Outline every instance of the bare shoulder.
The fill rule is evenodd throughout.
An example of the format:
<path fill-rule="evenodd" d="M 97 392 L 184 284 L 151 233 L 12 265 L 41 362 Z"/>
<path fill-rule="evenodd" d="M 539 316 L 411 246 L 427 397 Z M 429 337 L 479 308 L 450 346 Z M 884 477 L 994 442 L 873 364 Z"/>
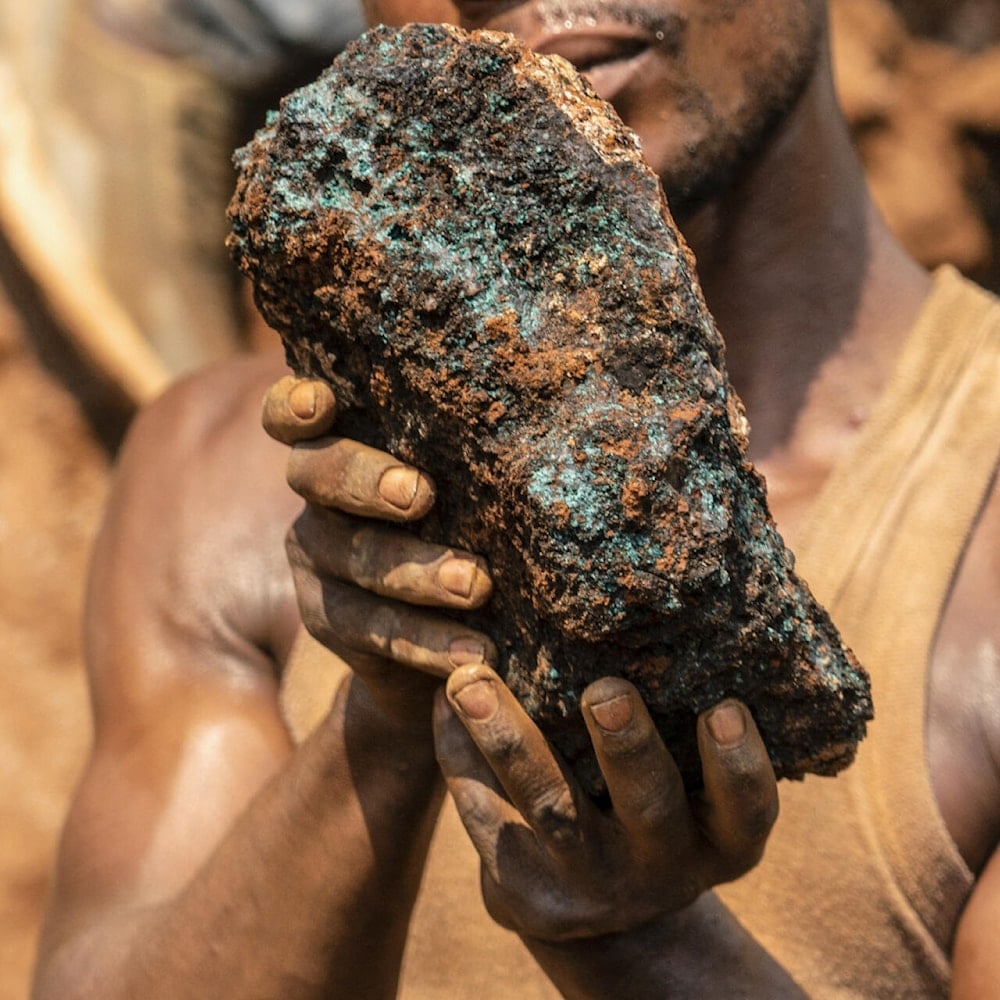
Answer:
<path fill-rule="evenodd" d="M 226 458 L 229 451 L 239 451 L 252 461 L 271 461 L 285 452 L 263 433 L 260 424 L 261 403 L 266 387 L 286 372 L 280 353 L 269 351 L 265 353 L 238 356 L 207 367 L 178 380 L 138 415 L 124 445 L 121 462 L 127 474 L 183 471 L 170 468 L 170 459 L 184 458 L 195 463 L 200 477 L 214 466 L 217 460 Z"/>
<path fill-rule="evenodd" d="M 233 660 L 265 667 L 268 658 L 279 658 L 295 602 L 284 554 L 284 535 L 301 504 L 284 482 L 287 448 L 270 440 L 260 427 L 261 400 L 266 387 L 285 371 L 280 354 L 271 353 L 230 359 L 181 380 L 138 416 L 121 451 L 105 520 L 95 551 L 90 586 L 88 653 L 95 670 L 114 662 L 120 653 L 133 663 L 194 662 L 184 654 L 197 648 L 199 663 Z"/>

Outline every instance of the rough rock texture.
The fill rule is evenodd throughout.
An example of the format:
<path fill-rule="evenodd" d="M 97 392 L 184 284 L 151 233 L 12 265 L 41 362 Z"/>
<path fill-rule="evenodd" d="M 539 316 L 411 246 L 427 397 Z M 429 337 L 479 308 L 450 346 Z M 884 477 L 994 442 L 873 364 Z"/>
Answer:
<path fill-rule="evenodd" d="M 586 683 L 612 671 L 637 683 L 691 784 L 697 783 L 694 714 L 729 694 L 746 700 L 760 725 L 780 777 L 835 772 L 850 762 L 872 712 L 867 678 L 801 580 L 768 514 L 762 482 L 747 461 L 743 412 L 725 377 L 722 345 L 654 175 L 644 164 L 635 138 L 563 60 L 530 56 L 506 36 L 415 25 L 399 33 L 379 28 L 348 49 L 319 80 L 289 96 L 254 141 L 239 153 L 240 180 L 231 206 L 233 255 L 254 283 L 259 307 L 284 340 L 294 370 L 329 378 L 353 405 L 344 429 L 427 469 L 440 485 L 437 512 L 426 533 L 487 555 L 496 580 L 496 595 L 477 623 L 499 641 L 508 683 L 593 790 L 598 787 L 577 705 Z"/>

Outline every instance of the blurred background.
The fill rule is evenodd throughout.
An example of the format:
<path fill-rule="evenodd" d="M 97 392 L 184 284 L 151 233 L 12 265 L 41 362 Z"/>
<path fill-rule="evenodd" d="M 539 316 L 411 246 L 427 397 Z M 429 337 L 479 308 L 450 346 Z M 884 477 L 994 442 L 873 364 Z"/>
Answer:
<path fill-rule="evenodd" d="M 353 0 L 0 0 L 0 478 L 0 1000 L 26 998 L 33 954 L 62 815 L 90 736 L 79 636 L 85 562 L 103 505 L 111 461 L 133 412 L 179 374 L 237 351 L 254 350 L 271 338 L 254 316 L 224 251 L 225 209 L 234 183 L 229 157 L 285 91 L 313 77 L 362 25 Z M 949 261 L 987 287 L 1000 292 L 1000 0 L 831 0 L 838 87 L 878 203 L 905 246 L 928 267 Z"/>

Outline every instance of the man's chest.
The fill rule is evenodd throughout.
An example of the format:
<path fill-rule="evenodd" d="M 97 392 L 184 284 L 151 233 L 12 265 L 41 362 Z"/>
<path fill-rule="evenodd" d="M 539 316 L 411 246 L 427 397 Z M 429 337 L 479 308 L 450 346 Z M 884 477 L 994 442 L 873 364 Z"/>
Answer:
<path fill-rule="evenodd" d="M 936 638 L 929 670 L 926 744 L 931 782 L 945 822 L 970 868 L 977 873 L 1000 841 L 1000 609 L 1000 489 L 995 483 L 992 495 L 981 516 L 957 570 Z"/>

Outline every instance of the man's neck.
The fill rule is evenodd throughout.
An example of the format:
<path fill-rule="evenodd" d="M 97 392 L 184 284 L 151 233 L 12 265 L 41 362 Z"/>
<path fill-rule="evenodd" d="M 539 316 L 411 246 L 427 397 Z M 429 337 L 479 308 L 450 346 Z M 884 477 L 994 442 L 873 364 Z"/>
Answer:
<path fill-rule="evenodd" d="M 803 494 L 803 506 L 855 437 L 891 371 L 895 357 L 929 290 L 929 276 L 895 243 L 872 204 L 850 136 L 838 110 L 826 66 L 821 66 L 798 106 L 755 165 L 719 202 L 710 205 L 682 226 L 695 254 L 706 299 L 726 342 L 730 377 L 746 406 L 751 426 L 751 454 L 778 490 L 786 481 L 790 492 Z"/>

